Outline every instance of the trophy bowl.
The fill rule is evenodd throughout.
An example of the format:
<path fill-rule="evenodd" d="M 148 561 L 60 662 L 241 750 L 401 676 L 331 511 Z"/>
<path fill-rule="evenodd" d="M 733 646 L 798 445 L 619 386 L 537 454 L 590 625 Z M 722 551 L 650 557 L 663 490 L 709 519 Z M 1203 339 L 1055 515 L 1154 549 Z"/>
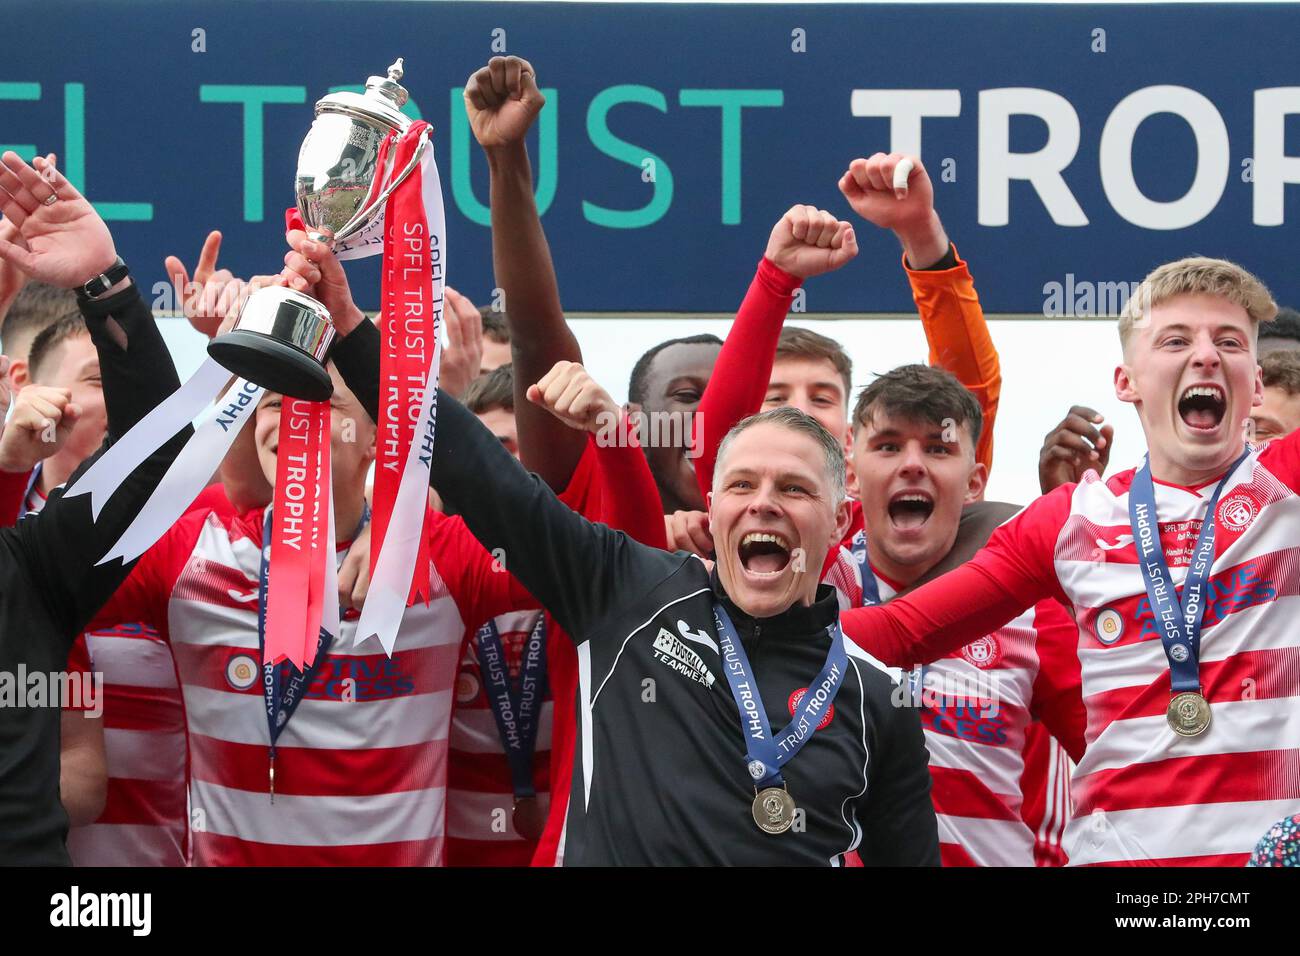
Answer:
<path fill-rule="evenodd" d="M 400 111 L 409 95 L 400 84 L 404 63 L 400 57 L 383 76 L 370 76 L 363 94 L 347 91 L 330 94 L 316 102 L 314 121 L 300 148 L 295 184 L 296 206 L 310 238 L 333 247 L 365 229 L 383 208 L 388 197 L 417 167 L 428 144 L 427 129 L 405 169 L 393 172 L 391 162 L 381 163 L 381 147 L 390 134 L 403 135 L 413 122 Z M 323 363 L 336 333 L 327 310 L 308 296 L 273 286 L 249 297 L 232 331 L 214 338 L 207 352 L 230 371 L 268 389 L 301 399 L 324 400 L 332 394 L 332 383 Z M 264 295 L 268 292 L 280 293 L 277 299 Z"/>
<path fill-rule="evenodd" d="M 333 393 L 333 382 L 323 362 L 337 333 L 328 312 L 316 299 L 285 287 L 273 286 L 254 291 L 244 302 L 233 330 L 215 338 L 208 346 L 209 355 L 224 367 L 270 391 L 309 401 L 327 401 Z"/>

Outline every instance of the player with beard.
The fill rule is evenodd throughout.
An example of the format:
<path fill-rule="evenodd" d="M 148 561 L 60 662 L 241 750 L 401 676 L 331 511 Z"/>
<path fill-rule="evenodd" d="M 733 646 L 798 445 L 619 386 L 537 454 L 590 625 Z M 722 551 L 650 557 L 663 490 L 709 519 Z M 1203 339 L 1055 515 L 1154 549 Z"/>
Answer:
<path fill-rule="evenodd" d="M 1071 782 L 1076 813 L 1065 844 L 1072 864 L 1242 865 L 1261 831 L 1292 808 L 1295 794 L 1286 784 L 1300 764 L 1300 670 L 1295 663 L 1294 596 L 1300 589 L 1294 545 L 1300 489 L 1300 440 L 1296 433 L 1252 449 L 1242 436 L 1251 410 L 1263 400 L 1255 332 L 1277 309 L 1264 286 L 1244 269 L 1223 260 L 1191 258 L 1163 265 L 1146 277 L 1118 320 L 1123 357 L 1114 374 L 1116 396 L 1135 406 L 1150 450 L 1142 464 L 1103 481 L 1091 472 L 1039 499 L 992 535 L 989 544 L 967 565 L 889 604 L 846 612 L 846 628 L 873 653 L 901 667 L 932 662 L 997 627 L 1044 596 L 1069 602 L 1079 629 L 1077 651 L 1087 718 L 1087 751 Z"/>

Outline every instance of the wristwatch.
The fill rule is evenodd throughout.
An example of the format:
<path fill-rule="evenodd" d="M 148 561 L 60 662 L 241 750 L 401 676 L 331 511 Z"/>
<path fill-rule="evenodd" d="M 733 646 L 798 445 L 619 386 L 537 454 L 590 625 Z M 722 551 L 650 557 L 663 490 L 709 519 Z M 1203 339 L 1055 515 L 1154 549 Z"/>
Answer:
<path fill-rule="evenodd" d="M 92 278 L 76 290 L 77 299 L 82 302 L 90 301 L 98 297 L 129 275 L 129 269 L 119 255 L 112 265 L 102 273 Z"/>

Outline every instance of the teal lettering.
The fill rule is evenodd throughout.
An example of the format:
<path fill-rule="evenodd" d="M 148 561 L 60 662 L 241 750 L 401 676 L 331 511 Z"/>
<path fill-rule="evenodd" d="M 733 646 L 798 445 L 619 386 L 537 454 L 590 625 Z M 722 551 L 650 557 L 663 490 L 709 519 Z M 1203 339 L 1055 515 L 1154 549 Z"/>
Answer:
<path fill-rule="evenodd" d="M 623 103 L 639 103 L 667 113 L 667 101 L 661 93 L 650 87 L 629 84 L 611 87 L 602 91 L 593 98 L 587 111 L 587 131 L 592 144 L 604 154 L 640 170 L 647 159 L 653 163 L 655 174 L 652 180 L 653 193 L 650 201 L 640 208 L 631 210 L 610 209 L 584 200 L 582 206 L 585 219 L 594 224 L 611 228 L 633 229 L 648 226 L 660 220 L 670 208 L 673 194 L 673 178 L 668 164 L 654 153 L 618 138 L 608 129 L 607 116 L 613 106 Z"/>
<path fill-rule="evenodd" d="M 459 211 L 471 221 L 482 226 L 490 226 L 490 209 L 475 197 L 472 181 L 472 133 L 464 107 L 462 86 L 450 89 L 451 143 L 452 164 L 451 175 L 453 196 Z M 555 197 L 558 178 L 558 90 L 554 88 L 540 88 L 547 104 L 538 118 L 538 166 L 535 176 L 535 198 L 539 217 L 545 215 Z"/>
<path fill-rule="evenodd" d="M 200 88 L 200 101 L 206 103 L 237 103 L 243 106 L 244 212 L 245 221 L 260 222 L 264 220 L 263 177 L 263 107 L 267 104 L 298 104 L 306 102 L 306 87 L 300 86 L 202 84 Z"/>
<path fill-rule="evenodd" d="M 86 184 L 85 111 L 85 86 L 80 83 L 68 83 L 64 85 L 65 97 L 65 149 L 61 167 L 64 174 L 76 189 L 88 195 Z M 145 202 L 93 202 L 94 207 L 105 221 L 153 221 L 153 204 Z"/>
<path fill-rule="evenodd" d="M 684 107 L 719 107 L 721 111 L 721 171 L 722 223 L 726 225 L 740 224 L 741 219 L 742 141 L 742 110 L 747 107 L 781 107 L 783 103 L 783 91 L 770 89 L 682 89 L 679 94 L 679 102 Z"/>
<path fill-rule="evenodd" d="M 37 82 L 2 82 L 0 86 L 0 100 L 15 101 L 39 101 L 41 97 L 41 85 Z M 30 162 L 38 152 L 35 144 L 0 144 L 0 153 L 11 149 L 26 161 Z"/>

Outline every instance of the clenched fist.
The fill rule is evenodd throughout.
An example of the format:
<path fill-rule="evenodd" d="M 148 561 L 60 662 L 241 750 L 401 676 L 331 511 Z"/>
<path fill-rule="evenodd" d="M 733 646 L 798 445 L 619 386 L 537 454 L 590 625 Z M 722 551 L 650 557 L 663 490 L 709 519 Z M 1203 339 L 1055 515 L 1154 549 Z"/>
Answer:
<path fill-rule="evenodd" d="M 28 472 L 42 460 L 55 454 L 61 449 L 80 418 L 82 410 L 79 405 L 71 401 L 71 392 L 67 389 L 36 385 L 28 385 L 19 392 L 12 415 L 0 436 L 0 470 L 11 472 Z"/>
<path fill-rule="evenodd" d="M 536 384 L 529 386 L 527 393 L 528 400 L 543 407 L 561 421 L 575 429 L 595 433 L 618 422 L 620 410 L 607 391 L 594 380 L 581 364 L 561 360 Z"/>
<path fill-rule="evenodd" d="M 876 153 L 868 159 L 860 158 L 853 160 L 839 182 L 839 188 L 856 213 L 878 227 L 894 231 L 902 243 L 912 268 L 923 269 L 937 262 L 947 253 L 949 242 L 935 211 L 933 185 L 919 158 L 898 153 Z"/>
<path fill-rule="evenodd" d="M 696 511 L 678 511 L 664 516 L 667 547 L 669 551 L 684 550 L 704 558 L 712 558 L 714 551 L 714 544 L 709 525 L 708 513 Z"/>
<path fill-rule="evenodd" d="M 538 88 L 533 67 L 527 60 L 513 56 L 503 57 L 497 56 L 490 59 L 487 65 L 470 76 L 464 91 L 464 101 L 471 128 L 480 146 L 489 149 L 522 143 L 526 133 L 545 104 L 545 99 Z"/>
<path fill-rule="evenodd" d="M 779 220 L 771 232 L 765 255 L 774 264 L 786 272 L 804 279 L 836 270 L 854 258 L 858 251 L 855 234 L 850 224 L 836 219 L 831 213 L 808 205 L 795 205 Z"/>

